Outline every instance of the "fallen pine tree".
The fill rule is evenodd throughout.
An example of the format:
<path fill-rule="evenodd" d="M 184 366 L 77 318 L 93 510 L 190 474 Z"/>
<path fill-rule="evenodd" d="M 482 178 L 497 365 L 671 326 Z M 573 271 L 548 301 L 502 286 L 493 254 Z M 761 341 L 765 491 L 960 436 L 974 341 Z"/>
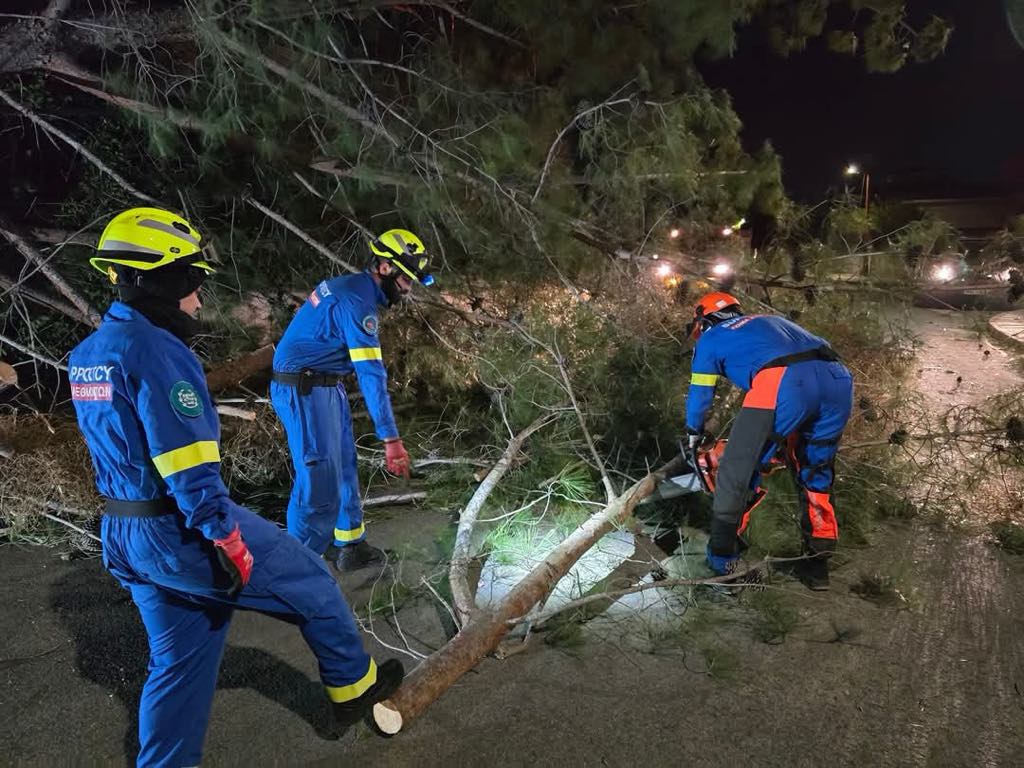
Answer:
<path fill-rule="evenodd" d="M 478 610 L 454 637 L 413 671 L 393 697 L 375 706 L 372 717 L 375 727 L 387 735 L 398 734 L 406 724 L 424 711 L 460 678 L 496 649 L 501 640 L 510 630 L 515 620 L 525 615 L 536 605 L 545 599 L 576 562 L 607 533 L 629 519 L 637 503 L 652 493 L 660 481 L 683 468 L 683 458 L 677 457 L 659 469 L 649 473 L 581 524 L 517 585 L 508 594 L 494 610 Z"/>

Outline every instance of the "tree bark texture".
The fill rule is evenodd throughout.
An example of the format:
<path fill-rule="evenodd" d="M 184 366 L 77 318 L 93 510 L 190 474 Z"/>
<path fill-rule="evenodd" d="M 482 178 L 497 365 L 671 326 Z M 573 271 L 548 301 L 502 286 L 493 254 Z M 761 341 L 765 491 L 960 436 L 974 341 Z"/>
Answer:
<path fill-rule="evenodd" d="M 273 345 L 266 345 L 248 354 L 225 363 L 207 374 L 207 386 L 212 393 L 236 385 L 247 378 L 271 367 L 275 349 Z"/>

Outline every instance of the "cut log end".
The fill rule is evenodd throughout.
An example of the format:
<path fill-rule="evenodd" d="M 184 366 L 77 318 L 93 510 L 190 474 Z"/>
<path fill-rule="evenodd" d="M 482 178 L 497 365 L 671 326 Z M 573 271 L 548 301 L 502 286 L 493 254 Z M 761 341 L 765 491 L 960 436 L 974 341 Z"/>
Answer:
<path fill-rule="evenodd" d="M 403 726 L 403 719 L 401 713 L 396 709 L 392 708 L 387 700 L 384 702 L 380 702 L 373 705 L 372 716 L 373 723 L 378 733 L 383 736 L 388 737 L 394 736 L 400 732 Z"/>

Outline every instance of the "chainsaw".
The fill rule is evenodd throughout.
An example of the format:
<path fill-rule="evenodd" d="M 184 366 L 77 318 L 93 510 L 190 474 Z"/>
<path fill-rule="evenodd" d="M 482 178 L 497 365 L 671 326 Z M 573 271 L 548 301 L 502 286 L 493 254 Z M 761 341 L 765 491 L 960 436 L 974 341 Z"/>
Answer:
<path fill-rule="evenodd" d="M 690 471 L 668 478 L 659 484 L 652 494 L 640 502 L 638 506 L 664 501 L 697 492 L 702 492 L 709 495 L 714 493 L 717 472 L 728 441 L 724 438 L 717 440 L 705 447 L 692 450 L 681 442 L 680 449 Z M 786 466 L 786 461 L 775 455 L 762 470 L 762 475 L 769 475 Z M 749 505 L 744 514 L 744 519 L 766 496 L 766 490 L 760 487 L 754 493 Z"/>

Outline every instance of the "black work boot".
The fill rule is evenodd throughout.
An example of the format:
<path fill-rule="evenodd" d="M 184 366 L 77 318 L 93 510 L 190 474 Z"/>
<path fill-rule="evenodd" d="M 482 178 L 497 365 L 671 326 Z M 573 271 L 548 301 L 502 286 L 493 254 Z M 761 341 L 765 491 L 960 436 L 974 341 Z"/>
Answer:
<path fill-rule="evenodd" d="M 396 659 L 390 659 L 377 666 L 377 681 L 359 697 L 343 703 L 331 703 L 335 721 L 339 729 L 343 730 L 357 723 L 370 713 L 374 704 L 391 696 L 400 686 L 404 677 L 404 669 L 402 663 Z"/>
<path fill-rule="evenodd" d="M 806 587 L 814 591 L 827 591 L 830 587 L 830 581 L 827 556 L 819 555 L 800 562 L 799 577 Z"/>
<path fill-rule="evenodd" d="M 337 555 L 333 562 L 336 569 L 343 572 L 351 572 L 386 562 L 387 556 L 384 551 L 369 544 L 364 540 L 337 548 Z"/>

